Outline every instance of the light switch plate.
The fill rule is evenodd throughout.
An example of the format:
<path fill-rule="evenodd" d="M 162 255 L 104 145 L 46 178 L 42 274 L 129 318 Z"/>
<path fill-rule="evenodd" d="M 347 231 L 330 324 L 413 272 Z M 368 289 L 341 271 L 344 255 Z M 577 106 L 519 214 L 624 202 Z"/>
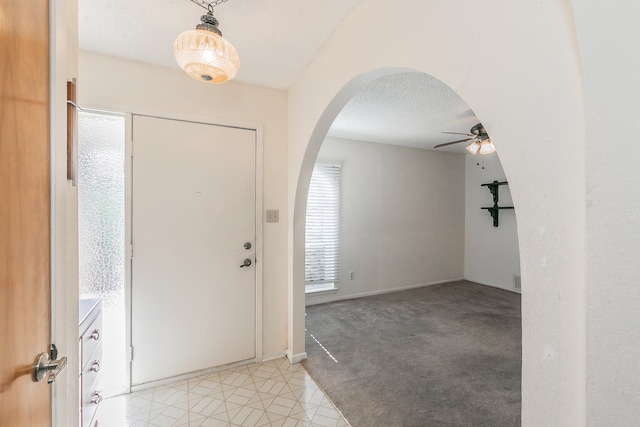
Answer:
<path fill-rule="evenodd" d="M 278 223 L 279 221 L 279 210 L 267 210 L 266 213 L 266 222 L 269 223 Z"/>

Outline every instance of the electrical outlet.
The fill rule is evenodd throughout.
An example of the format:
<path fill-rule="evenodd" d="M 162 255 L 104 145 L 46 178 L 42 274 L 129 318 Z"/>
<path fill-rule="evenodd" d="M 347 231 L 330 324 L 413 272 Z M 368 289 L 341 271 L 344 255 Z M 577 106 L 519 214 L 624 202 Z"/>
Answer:
<path fill-rule="evenodd" d="M 354 280 L 354 271 L 350 271 L 349 274 L 349 280 Z"/>

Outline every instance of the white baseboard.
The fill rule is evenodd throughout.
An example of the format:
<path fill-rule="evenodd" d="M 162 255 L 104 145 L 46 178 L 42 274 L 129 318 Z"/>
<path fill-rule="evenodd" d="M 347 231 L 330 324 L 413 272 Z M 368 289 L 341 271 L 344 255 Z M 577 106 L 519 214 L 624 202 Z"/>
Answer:
<path fill-rule="evenodd" d="M 454 278 L 445 280 L 399 287 L 380 290 L 359 293 L 340 296 L 336 295 L 319 296 L 315 297 L 312 295 L 307 295 L 305 305 L 308 306 L 324 303 L 358 298 L 383 294 L 407 290 L 424 287 L 458 281 L 465 280 L 464 278 Z"/>
<path fill-rule="evenodd" d="M 288 351 L 283 349 L 278 351 L 262 355 L 262 359 L 258 358 L 234 363 L 217 367 L 214 367 L 175 376 L 167 378 L 131 386 L 131 392 L 143 390 L 180 381 L 198 376 L 207 375 L 216 372 L 234 368 L 248 364 L 266 362 L 287 357 L 292 364 L 297 363 L 307 358 L 307 353 L 301 353 L 294 356 L 291 356 Z M 112 395 L 126 394 L 128 391 L 124 389 L 120 392 Z"/>
<path fill-rule="evenodd" d="M 204 369 L 158 380 L 148 382 L 131 386 L 131 392 L 134 392 L 168 384 L 199 376 L 211 374 L 212 373 L 234 368 L 252 363 L 256 363 L 256 359 L 250 359 L 248 360 L 242 361 L 221 366 Z"/>
<path fill-rule="evenodd" d="M 263 354 L 262 358 L 262 362 L 267 362 L 273 360 L 279 359 L 285 357 L 287 357 L 287 351 L 284 349 L 279 351 L 273 352 L 267 354 Z"/>
<path fill-rule="evenodd" d="M 508 291 L 519 294 L 521 294 L 521 290 L 520 289 L 516 289 L 512 287 L 505 287 L 493 284 L 492 284 L 470 279 L 463 279 L 469 282 L 498 289 Z"/>
<path fill-rule="evenodd" d="M 293 355 L 288 350 L 286 355 L 289 360 L 290 363 L 293 364 L 299 363 L 303 360 L 307 359 L 307 353 L 305 352 L 294 355 Z"/>

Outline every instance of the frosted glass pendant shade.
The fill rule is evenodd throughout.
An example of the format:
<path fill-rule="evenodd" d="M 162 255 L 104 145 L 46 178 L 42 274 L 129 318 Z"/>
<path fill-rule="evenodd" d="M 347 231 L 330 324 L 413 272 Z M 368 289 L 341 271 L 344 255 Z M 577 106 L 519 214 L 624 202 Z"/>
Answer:
<path fill-rule="evenodd" d="M 479 153 L 482 155 L 485 155 L 493 153 L 497 150 L 496 149 L 493 143 L 489 139 L 485 139 L 487 140 L 482 141 L 480 145 Z"/>
<path fill-rule="evenodd" d="M 478 151 L 480 147 L 480 145 L 479 143 L 474 141 L 473 143 L 466 147 L 466 149 L 469 153 L 473 155 L 477 154 Z"/>
<path fill-rule="evenodd" d="M 188 30 L 179 35 L 174 44 L 174 55 L 179 66 L 192 78 L 209 83 L 222 83 L 235 77 L 240 66 L 238 54 L 233 46 L 220 35 L 205 29 Z"/>

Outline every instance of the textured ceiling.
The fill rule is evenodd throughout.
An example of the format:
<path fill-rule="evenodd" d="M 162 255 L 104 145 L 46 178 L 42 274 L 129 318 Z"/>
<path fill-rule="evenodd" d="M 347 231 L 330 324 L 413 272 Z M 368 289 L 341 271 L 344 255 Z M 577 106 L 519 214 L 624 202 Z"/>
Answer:
<path fill-rule="evenodd" d="M 241 63 L 237 81 L 281 89 L 286 89 L 294 82 L 349 13 L 359 4 L 361 0 L 270 0 L 266 1 L 230 0 L 214 7 L 214 14 L 220 23 L 219 27 L 225 37 L 238 51 Z M 184 31 L 194 29 L 206 10 L 188 0 L 79 0 L 79 44 L 82 49 L 169 67 L 177 68 L 172 50 L 175 39 Z"/>
<path fill-rule="evenodd" d="M 401 73 L 384 77 L 374 81 L 360 91 L 348 102 L 335 120 L 329 132 L 329 136 L 421 148 L 430 148 L 438 144 L 466 138 L 462 135 L 445 135 L 443 131 L 466 133 L 479 121 L 463 100 L 449 87 L 435 78 L 423 73 Z M 463 153 L 466 145 L 461 143 L 438 150 Z"/>
<path fill-rule="evenodd" d="M 293 84 L 335 31 L 361 0 L 270 0 L 266 1 L 230 0 L 215 7 L 214 14 L 220 22 L 220 28 L 225 38 L 233 44 L 240 56 L 241 66 L 235 81 L 286 90 Z M 338 137 L 415 147 L 430 148 L 440 143 L 462 138 L 455 135 L 443 135 L 440 131 L 467 132 L 478 121 L 465 103 L 448 86 L 423 73 L 401 73 L 374 81 L 349 102 L 337 118 L 329 134 Z M 79 43 L 81 49 L 177 69 L 172 50 L 174 39 L 183 31 L 194 28 L 206 10 L 187 0 L 79 0 Z M 441 151 L 464 152 L 464 144 L 456 144 Z"/>

